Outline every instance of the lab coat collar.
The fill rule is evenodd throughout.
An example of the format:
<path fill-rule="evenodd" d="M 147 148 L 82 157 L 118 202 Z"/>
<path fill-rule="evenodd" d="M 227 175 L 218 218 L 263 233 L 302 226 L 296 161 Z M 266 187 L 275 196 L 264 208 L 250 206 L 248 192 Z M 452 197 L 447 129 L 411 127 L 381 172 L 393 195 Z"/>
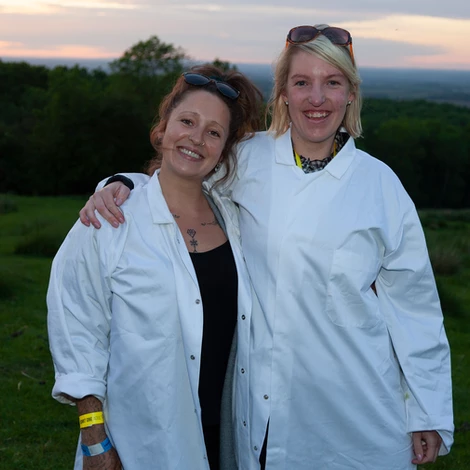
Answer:
<path fill-rule="evenodd" d="M 158 175 L 160 171 L 158 168 L 149 180 L 147 188 L 147 195 L 150 211 L 152 218 L 152 222 L 156 224 L 161 224 L 174 223 L 174 219 L 168 207 L 160 186 Z"/>
<path fill-rule="evenodd" d="M 323 169 L 337 179 L 341 179 L 348 169 L 355 157 L 356 153 L 356 149 L 354 139 L 350 137 L 344 146 L 331 162 Z M 276 139 L 275 144 L 276 163 L 291 166 L 297 166 L 293 157 L 293 152 L 291 140 L 291 127 L 285 133 Z"/>
<path fill-rule="evenodd" d="M 291 138 L 291 127 L 287 131 L 276 139 L 275 140 L 275 147 L 276 163 L 291 166 L 296 166 L 295 161 L 293 157 L 293 152 Z"/>
<path fill-rule="evenodd" d="M 174 223 L 174 218 L 170 211 L 163 195 L 158 176 L 160 171 L 158 168 L 150 179 L 149 179 L 147 191 L 147 196 L 153 223 L 158 224 Z M 216 191 L 211 189 L 211 184 L 205 180 L 203 183 L 203 190 L 206 195 L 210 194 L 218 200 L 221 199 L 220 198 Z"/>
<path fill-rule="evenodd" d="M 328 165 L 324 169 L 323 171 L 326 171 L 334 177 L 339 180 L 346 172 L 354 160 L 356 156 L 356 149 L 354 140 L 351 136 L 349 138 L 343 147 Z"/>

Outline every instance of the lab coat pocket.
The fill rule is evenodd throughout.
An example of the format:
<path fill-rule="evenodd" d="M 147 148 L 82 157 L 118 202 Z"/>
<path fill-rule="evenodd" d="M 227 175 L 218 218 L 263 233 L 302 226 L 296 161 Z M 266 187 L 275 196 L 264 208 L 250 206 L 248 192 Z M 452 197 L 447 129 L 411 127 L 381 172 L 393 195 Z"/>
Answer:
<path fill-rule="evenodd" d="M 334 251 L 328 284 L 326 311 L 331 321 L 335 324 L 342 327 L 371 328 L 377 325 L 380 320 L 377 297 L 371 287 L 376 278 L 376 270 L 373 256 L 369 259 L 364 255 L 344 249 L 338 249 Z"/>

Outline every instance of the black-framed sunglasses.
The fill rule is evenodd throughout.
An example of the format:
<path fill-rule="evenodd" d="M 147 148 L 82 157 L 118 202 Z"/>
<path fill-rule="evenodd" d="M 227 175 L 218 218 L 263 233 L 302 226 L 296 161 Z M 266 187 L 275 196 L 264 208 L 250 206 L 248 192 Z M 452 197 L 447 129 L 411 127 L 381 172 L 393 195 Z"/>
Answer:
<path fill-rule="evenodd" d="M 305 25 L 292 28 L 289 32 L 286 39 L 286 48 L 291 44 L 302 44 L 307 43 L 315 39 L 318 35 L 322 34 L 334 44 L 340 46 L 349 47 L 350 56 L 354 65 L 355 62 L 352 44 L 352 37 L 348 30 L 336 27 L 327 27 L 320 30 L 313 26 Z"/>
<path fill-rule="evenodd" d="M 186 83 L 197 86 L 205 86 L 211 83 L 214 83 L 218 91 L 224 96 L 228 98 L 233 100 L 237 100 L 241 92 L 229 84 L 221 80 L 214 77 L 209 77 L 205 75 L 197 73 L 191 72 L 186 72 L 182 74 Z"/>

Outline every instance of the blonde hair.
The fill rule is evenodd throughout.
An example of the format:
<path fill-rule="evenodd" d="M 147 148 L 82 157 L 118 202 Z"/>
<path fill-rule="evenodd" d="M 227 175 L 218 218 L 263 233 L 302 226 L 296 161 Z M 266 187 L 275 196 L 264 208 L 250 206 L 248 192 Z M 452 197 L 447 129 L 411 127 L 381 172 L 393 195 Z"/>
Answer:
<path fill-rule="evenodd" d="M 320 34 L 310 42 L 301 44 L 291 44 L 282 51 L 278 59 L 274 75 L 274 87 L 266 111 L 266 121 L 270 115 L 272 119 L 268 131 L 278 137 L 288 130 L 290 123 L 288 109 L 284 102 L 282 95 L 286 89 L 292 58 L 300 51 L 316 56 L 341 71 L 348 80 L 351 92 L 355 97 L 347 107 L 342 124 L 346 129 L 349 135 L 355 138 L 360 137 L 362 133 L 361 115 L 362 99 L 360 88 L 361 79 L 358 70 L 349 53 L 348 47 L 334 45 L 326 36 Z M 325 29 L 329 25 L 314 25 L 318 30 Z"/>

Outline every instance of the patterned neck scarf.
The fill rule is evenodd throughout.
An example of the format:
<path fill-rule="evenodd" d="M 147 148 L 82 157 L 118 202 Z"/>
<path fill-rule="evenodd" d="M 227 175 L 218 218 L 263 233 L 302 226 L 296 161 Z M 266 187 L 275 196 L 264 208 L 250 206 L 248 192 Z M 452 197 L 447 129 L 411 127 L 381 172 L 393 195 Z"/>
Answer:
<path fill-rule="evenodd" d="M 312 160 L 301 155 L 299 157 L 302 166 L 302 170 L 307 174 L 323 170 L 334 157 L 342 148 L 345 144 L 349 137 L 342 127 L 336 133 L 334 141 L 333 150 L 329 156 L 323 159 L 319 160 Z M 296 160 L 295 151 L 293 148 L 294 158 Z"/>

